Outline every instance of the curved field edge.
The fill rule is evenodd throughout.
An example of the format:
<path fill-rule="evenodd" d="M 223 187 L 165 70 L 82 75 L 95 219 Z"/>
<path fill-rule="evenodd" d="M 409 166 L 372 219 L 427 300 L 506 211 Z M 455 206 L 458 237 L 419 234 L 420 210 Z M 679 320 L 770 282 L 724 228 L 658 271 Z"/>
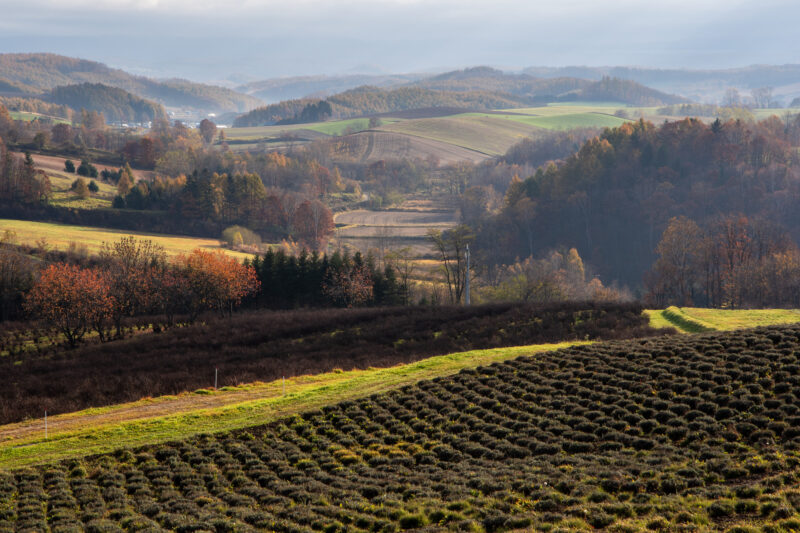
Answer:
<path fill-rule="evenodd" d="M 650 327 L 661 328 L 673 327 L 683 333 L 694 333 L 704 331 L 724 331 L 774 325 L 788 324 L 800 322 L 800 310 L 794 309 L 739 309 L 738 310 L 684 307 L 672 307 L 662 310 L 644 310 L 650 321 Z"/>
<path fill-rule="evenodd" d="M 356 399 L 433 378 L 454 374 L 465 368 L 472 368 L 506 360 L 588 343 L 577 341 L 462 352 L 433 357 L 414 363 L 382 369 L 341 371 L 289 379 L 281 380 L 269 383 L 226 388 L 220 391 L 200 390 L 178 396 L 168 396 L 55 416 L 48 420 L 48 438 L 45 438 L 44 420 L 34 420 L 0 427 L 0 469 L 12 469 L 108 452 L 120 449 L 177 440 L 203 433 L 216 433 L 266 424 L 277 419 L 346 400 Z M 154 417 L 149 407 L 155 405 L 162 407 Z M 217 399 L 217 405 L 209 407 L 208 397 Z M 180 402 L 182 411 L 173 411 Z"/>

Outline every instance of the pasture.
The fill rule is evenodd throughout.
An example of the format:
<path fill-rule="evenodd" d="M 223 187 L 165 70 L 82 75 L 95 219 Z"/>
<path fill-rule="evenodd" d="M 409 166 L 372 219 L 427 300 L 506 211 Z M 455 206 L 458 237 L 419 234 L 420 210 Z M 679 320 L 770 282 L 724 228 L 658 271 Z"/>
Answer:
<path fill-rule="evenodd" d="M 71 121 L 65 118 L 41 114 L 40 113 L 21 111 L 9 111 L 10 116 L 14 120 L 24 121 L 28 122 L 39 119 L 39 120 L 50 121 L 55 124 L 63 123 L 64 124 L 71 124 Z"/>
<path fill-rule="evenodd" d="M 774 325 L 789 324 L 800 322 L 800 310 L 794 309 L 747 309 L 739 310 L 681 307 L 671 307 L 664 310 L 647 310 L 651 325 L 656 328 L 673 327 L 684 333 L 695 333 L 705 331 L 726 331 L 730 330 Z"/>
<path fill-rule="evenodd" d="M 100 251 L 104 243 L 109 243 L 117 241 L 123 237 L 132 235 L 139 239 L 147 239 L 163 247 L 168 255 L 172 256 L 189 253 L 198 248 L 208 250 L 222 250 L 227 254 L 242 260 L 251 256 L 247 254 L 226 249 L 222 247 L 219 240 L 137 232 L 60 224 L 53 223 L 0 219 L 0 232 L 8 230 L 14 233 L 19 243 L 35 246 L 40 242 L 53 249 L 65 250 L 71 247 L 84 246 L 89 254 L 95 254 Z"/>

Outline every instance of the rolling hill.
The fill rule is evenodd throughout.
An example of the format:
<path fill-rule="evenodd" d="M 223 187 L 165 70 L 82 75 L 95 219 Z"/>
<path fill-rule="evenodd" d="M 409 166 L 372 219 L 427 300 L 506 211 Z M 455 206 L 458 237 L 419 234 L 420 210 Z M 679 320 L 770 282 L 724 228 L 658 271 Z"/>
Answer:
<path fill-rule="evenodd" d="M 421 75 L 410 74 L 384 75 L 359 75 L 329 76 L 303 76 L 267 79 L 261 81 L 251 82 L 236 88 L 238 92 L 254 96 L 268 103 L 273 103 L 286 100 L 315 97 L 323 97 L 342 92 L 362 86 L 387 87 L 402 85 L 412 82 L 422 77 Z"/>
<path fill-rule="evenodd" d="M 593 80 L 600 80 L 605 76 L 634 81 L 664 91 L 684 96 L 693 100 L 707 102 L 720 102 L 727 89 L 733 87 L 746 93 L 755 88 L 768 86 L 773 88 L 773 93 L 778 102 L 783 105 L 800 96 L 800 64 L 788 64 L 786 65 L 754 65 L 738 68 L 712 70 L 672 69 L 659 69 L 628 67 L 532 67 L 525 69 L 524 73 L 532 76 L 544 78 L 558 78 L 570 76 Z"/>
<path fill-rule="evenodd" d="M 688 103 L 687 99 L 658 91 L 629 80 L 606 77 L 596 81 L 573 78 L 541 79 L 525 75 L 509 74 L 487 67 L 478 67 L 447 73 L 417 81 L 402 87 L 384 88 L 364 85 L 329 97 L 325 100 L 331 105 L 333 118 L 346 118 L 391 113 L 422 108 L 454 107 L 466 110 L 486 110 L 507 109 L 552 103 L 581 102 L 614 102 L 625 105 L 652 106 Z M 240 127 L 268 125 L 297 116 L 302 107 L 319 99 L 307 98 L 286 101 L 255 109 L 235 120 L 233 126 Z"/>
<path fill-rule="evenodd" d="M 102 63 L 52 54 L 36 54 L 0 54 L 0 78 L 7 83 L 24 86 L 32 95 L 45 93 L 59 86 L 87 83 L 98 83 L 122 89 L 143 98 L 151 99 L 167 107 L 186 108 L 205 113 L 244 112 L 262 103 L 257 98 L 239 93 L 230 89 L 178 79 L 156 80 L 130 74 L 122 70 L 110 68 Z"/>
<path fill-rule="evenodd" d="M 122 89 L 97 83 L 83 83 L 74 85 L 60 86 L 53 89 L 46 97 L 52 103 L 67 106 L 75 110 L 84 109 L 103 113 L 107 121 L 116 122 L 148 122 L 158 118 L 166 118 L 166 112 L 160 104 L 141 98 Z"/>

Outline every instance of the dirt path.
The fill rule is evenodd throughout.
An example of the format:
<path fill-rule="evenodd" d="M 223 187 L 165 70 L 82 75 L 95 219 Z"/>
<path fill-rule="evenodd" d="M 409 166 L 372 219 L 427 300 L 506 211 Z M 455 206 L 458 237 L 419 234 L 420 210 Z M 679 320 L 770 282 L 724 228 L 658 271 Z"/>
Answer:
<path fill-rule="evenodd" d="M 47 422 L 48 432 L 54 434 L 114 423 L 128 422 L 230 405 L 253 400 L 278 397 L 283 394 L 281 383 L 272 382 L 267 384 L 254 384 L 237 390 L 211 391 L 202 394 L 195 392 L 182 394 L 176 397 L 167 396 L 154 399 L 146 399 L 107 408 L 101 408 L 95 413 L 83 411 L 78 413 L 70 413 L 49 417 Z M 44 419 L 33 419 L 0 427 L 0 444 L 6 445 L 16 441 L 22 441 L 44 435 Z M 294 378 L 295 384 L 303 378 Z"/>

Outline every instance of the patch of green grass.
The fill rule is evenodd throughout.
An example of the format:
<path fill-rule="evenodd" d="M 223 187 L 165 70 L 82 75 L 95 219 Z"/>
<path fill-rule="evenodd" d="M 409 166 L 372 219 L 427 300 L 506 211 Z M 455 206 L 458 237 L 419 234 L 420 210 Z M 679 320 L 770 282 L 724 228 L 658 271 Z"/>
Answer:
<path fill-rule="evenodd" d="M 65 207 L 84 209 L 92 209 L 111 208 L 113 199 L 117 192 L 116 187 L 110 184 L 94 179 L 99 188 L 98 193 L 92 193 L 88 198 L 79 198 L 71 189 L 71 185 L 79 176 L 75 174 L 71 174 L 64 172 L 48 170 L 48 175 L 51 184 L 52 194 L 50 201 L 51 204 Z M 83 178 L 89 183 L 93 179 L 89 178 Z"/>
<path fill-rule="evenodd" d="M 277 419 L 346 400 L 362 397 L 440 376 L 453 374 L 465 368 L 472 368 L 514 358 L 563 348 L 586 342 L 565 342 L 561 343 L 468 351 L 433 357 L 414 363 L 381 369 L 338 371 L 312 376 L 302 376 L 285 380 L 285 396 L 282 381 L 248 385 L 241 389 L 252 392 L 262 388 L 274 392 L 274 396 L 241 402 L 241 391 L 211 391 L 207 394 L 192 395 L 199 400 L 217 395 L 230 395 L 232 403 L 212 408 L 189 409 L 168 415 L 133 420 L 115 419 L 115 415 L 136 407 L 171 401 L 159 398 L 91 410 L 90 415 L 107 415 L 107 419 L 96 418 L 77 424 L 78 429 L 50 433 L 48 440 L 44 439 L 44 429 L 33 438 L 9 439 L 0 442 L 0 468 L 8 469 L 107 452 L 118 449 L 175 440 L 202 433 L 214 433 L 264 424 Z M 52 417 L 77 420 L 86 415 L 85 411 Z M 110 420 L 99 424 L 98 420 Z"/>
<path fill-rule="evenodd" d="M 702 332 L 713 331 L 715 328 L 711 326 L 684 314 L 680 308 L 672 306 L 662 311 L 662 316 L 674 326 L 682 331 L 690 333 L 698 333 Z"/>
<path fill-rule="evenodd" d="M 723 331 L 800 322 L 800 310 L 792 309 L 770 309 L 742 310 L 678 307 L 673 306 L 663 310 L 649 310 L 645 311 L 650 320 L 650 325 L 655 328 L 674 327 L 684 333 L 693 333 L 718 330 Z"/>
<path fill-rule="evenodd" d="M 104 242 L 114 242 L 125 236 L 132 235 L 140 239 L 148 239 L 162 246 L 169 255 L 177 255 L 183 253 L 190 253 L 197 248 L 209 250 L 222 250 L 227 254 L 242 260 L 251 255 L 222 248 L 219 240 L 147 233 L 50 223 L 0 219 L 0 231 L 11 230 L 16 234 L 18 242 L 23 244 L 34 245 L 42 238 L 46 239 L 47 244 L 56 249 L 67 249 L 71 243 L 85 245 L 90 253 L 96 253 L 100 251 Z"/>
<path fill-rule="evenodd" d="M 32 112 L 16 111 L 9 111 L 10 116 L 13 120 L 28 121 L 32 121 L 38 118 L 47 119 L 52 120 L 55 124 L 62 123 L 67 124 L 71 124 L 71 121 L 65 118 L 46 115 L 41 114 Z"/>
<path fill-rule="evenodd" d="M 631 120 L 614 116 L 613 114 L 607 114 L 596 112 L 587 112 L 585 113 L 578 113 L 548 116 L 526 117 L 509 115 L 507 119 L 523 122 L 530 125 L 550 130 L 565 130 L 581 128 L 616 127 Z"/>
<path fill-rule="evenodd" d="M 357 118 L 313 123 L 237 128 L 229 128 L 225 130 L 226 140 L 254 140 L 279 138 L 289 131 L 301 136 L 303 130 L 330 135 L 342 135 L 348 128 L 355 133 L 369 128 L 369 118 Z M 380 119 L 384 125 L 394 123 L 401 120 L 394 118 Z"/>
<path fill-rule="evenodd" d="M 722 331 L 738 329 L 800 322 L 800 310 L 794 309 L 770 309 L 740 310 L 693 308 L 680 308 L 686 316 Z"/>

